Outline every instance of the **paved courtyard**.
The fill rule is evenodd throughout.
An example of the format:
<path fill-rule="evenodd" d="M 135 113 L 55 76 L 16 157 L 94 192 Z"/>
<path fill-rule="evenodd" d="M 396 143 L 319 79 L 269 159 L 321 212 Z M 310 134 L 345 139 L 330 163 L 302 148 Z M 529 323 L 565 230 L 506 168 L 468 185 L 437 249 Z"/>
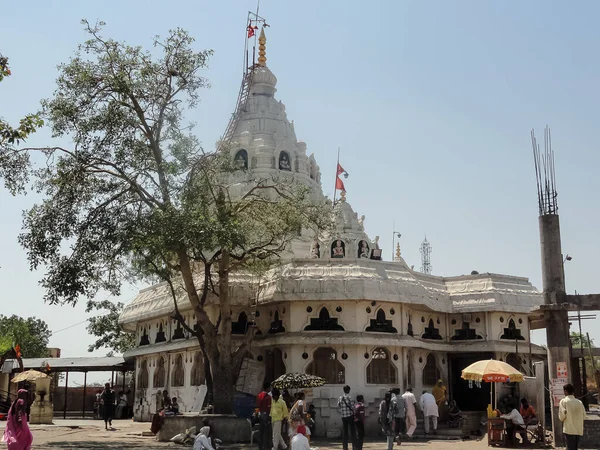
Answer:
<path fill-rule="evenodd" d="M 149 423 L 139 423 L 131 421 L 113 421 L 113 430 L 105 431 L 101 421 L 83 420 L 55 420 L 55 425 L 49 426 L 35 425 L 31 426 L 34 436 L 33 450 L 42 449 L 56 450 L 65 449 L 92 449 L 96 450 L 113 449 L 129 450 L 142 449 L 162 449 L 189 448 L 175 444 L 157 442 L 153 436 L 142 436 L 142 433 L 149 430 Z M 467 441 L 455 440 L 451 441 L 438 440 L 429 442 L 423 441 L 403 442 L 402 448 L 414 449 L 459 450 L 474 450 L 487 448 L 487 440 L 476 441 L 478 440 Z M 314 446 L 322 450 L 341 449 L 341 442 L 323 440 L 314 442 Z M 381 440 L 365 442 L 364 450 L 374 450 L 385 449 L 385 442 Z M 227 450 L 254 450 L 257 446 L 243 445 L 223 446 Z"/>

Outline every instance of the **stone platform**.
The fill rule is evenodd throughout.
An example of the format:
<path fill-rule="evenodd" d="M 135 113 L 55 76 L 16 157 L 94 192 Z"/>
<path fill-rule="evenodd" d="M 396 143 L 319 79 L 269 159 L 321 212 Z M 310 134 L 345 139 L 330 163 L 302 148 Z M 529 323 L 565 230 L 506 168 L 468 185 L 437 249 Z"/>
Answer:
<path fill-rule="evenodd" d="M 249 443 L 251 434 L 251 426 L 247 419 L 243 418 L 239 418 L 234 415 L 221 415 L 217 414 L 209 415 L 202 415 L 194 413 L 182 414 L 183 415 L 169 416 L 165 416 L 163 425 L 157 436 L 158 440 L 164 442 L 168 441 L 174 436 L 185 431 L 195 425 L 198 432 L 203 425 L 202 422 L 205 417 L 209 419 L 211 427 L 211 436 L 221 439 L 224 444 L 239 443 Z"/>

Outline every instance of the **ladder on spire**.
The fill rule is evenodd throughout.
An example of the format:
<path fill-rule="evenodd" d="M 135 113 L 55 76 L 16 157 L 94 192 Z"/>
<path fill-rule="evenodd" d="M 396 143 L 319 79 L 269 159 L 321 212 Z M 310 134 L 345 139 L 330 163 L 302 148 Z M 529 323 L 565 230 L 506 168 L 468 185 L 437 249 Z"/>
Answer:
<path fill-rule="evenodd" d="M 242 113 L 246 111 L 246 106 L 250 91 L 254 71 L 254 67 L 252 67 L 247 69 L 242 81 L 235 109 L 230 119 L 226 129 L 219 143 L 218 151 L 226 148 L 229 144 L 238 125 L 239 124 Z"/>

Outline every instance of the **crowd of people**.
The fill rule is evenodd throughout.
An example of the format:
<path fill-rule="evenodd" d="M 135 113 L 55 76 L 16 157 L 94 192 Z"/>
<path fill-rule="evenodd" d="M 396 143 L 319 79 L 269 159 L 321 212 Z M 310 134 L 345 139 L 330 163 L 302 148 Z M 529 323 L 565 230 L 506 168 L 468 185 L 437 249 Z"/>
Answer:
<path fill-rule="evenodd" d="M 299 391 L 292 397 L 286 389 L 282 391 L 266 382 L 262 391 L 258 394 L 255 413 L 255 423 L 259 424 L 258 450 L 287 450 L 291 445 L 291 450 L 305 450 L 309 448 L 310 438 L 315 431 L 315 411 L 313 405 L 307 406 L 305 400 L 305 392 Z M 379 423 L 387 439 L 388 450 L 392 449 L 394 442 L 400 442 L 403 437 L 412 438 L 417 426 L 417 410 L 421 411 L 424 417 L 426 434 L 436 434 L 440 409 L 444 408 L 449 424 L 459 421 L 460 411 L 454 402 L 447 403 L 447 390 L 440 379 L 431 392 L 424 391 L 418 402 L 410 387 L 401 396 L 399 387 L 388 391 L 379 406 Z M 365 434 L 365 407 L 363 395 L 352 396 L 350 386 L 345 386 L 336 406 L 342 418 L 342 440 L 343 450 L 348 450 L 350 443 L 353 450 L 362 450 Z"/>

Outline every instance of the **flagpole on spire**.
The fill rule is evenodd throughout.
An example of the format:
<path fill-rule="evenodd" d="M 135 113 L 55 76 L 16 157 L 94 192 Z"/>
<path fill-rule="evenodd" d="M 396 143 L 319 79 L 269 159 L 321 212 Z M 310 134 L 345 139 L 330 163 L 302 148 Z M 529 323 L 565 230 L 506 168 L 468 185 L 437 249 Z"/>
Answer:
<path fill-rule="evenodd" d="M 334 183 L 334 190 L 333 203 L 333 207 L 335 207 L 337 194 L 337 181 L 339 174 L 338 172 L 337 174 L 337 168 L 339 167 L 340 153 L 340 147 L 338 147 L 337 158 L 336 171 L 336 175 Z"/>

